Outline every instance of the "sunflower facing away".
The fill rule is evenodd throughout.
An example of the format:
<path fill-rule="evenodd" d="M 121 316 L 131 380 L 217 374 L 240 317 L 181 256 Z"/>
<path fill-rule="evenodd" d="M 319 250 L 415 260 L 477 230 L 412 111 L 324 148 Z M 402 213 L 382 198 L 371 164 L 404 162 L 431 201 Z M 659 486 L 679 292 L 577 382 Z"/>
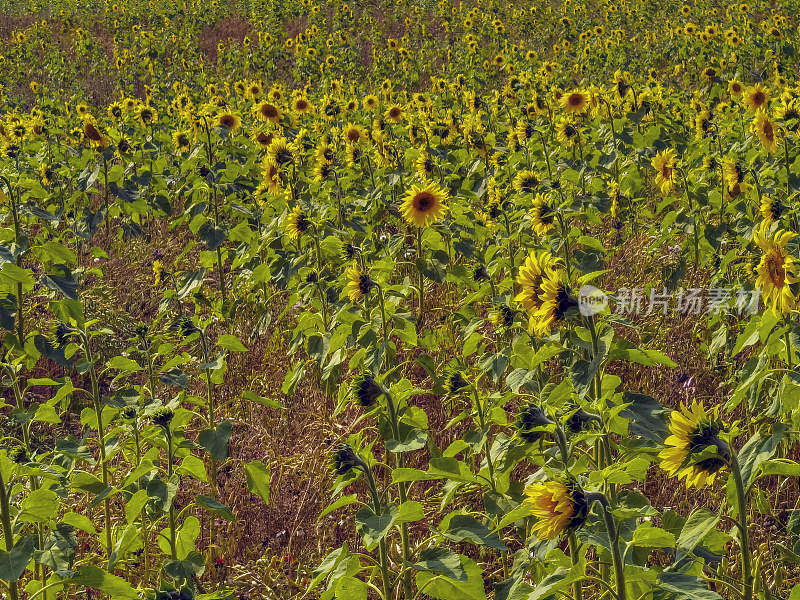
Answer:
<path fill-rule="evenodd" d="M 417 227 L 424 227 L 440 219 L 447 210 L 448 193 L 436 183 L 428 183 L 422 186 L 414 186 L 408 191 L 401 204 L 401 209 L 403 216 L 408 223 Z"/>
<path fill-rule="evenodd" d="M 773 154 L 777 151 L 780 140 L 780 130 L 770 118 L 765 110 L 759 109 L 756 113 L 755 117 L 751 125 L 751 130 L 758 138 L 762 144 L 769 153 Z"/>
<path fill-rule="evenodd" d="M 547 274 L 557 266 L 559 260 L 547 251 L 538 252 L 532 251 L 519 269 L 516 279 L 516 283 L 519 289 L 514 301 L 520 304 L 529 317 L 529 329 L 532 333 L 535 322 L 534 316 L 543 305 L 540 297 L 542 290 L 542 284 Z"/>
<path fill-rule="evenodd" d="M 656 172 L 655 183 L 661 188 L 662 194 L 667 195 L 674 189 L 677 154 L 674 149 L 670 148 L 656 154 L 650 162 Z"/>
<path fill-rule="evenodd" d="M 345 289 L 350 300 L 354 302 L 369 294 L 375 285 L 375 282 L 365 273 L 361 269 L 355 261 L 346 271 L 347 283 Z"/>
<path fill-rule="evenodd" d="M 538 518 L 531 529 L 539 539 L 546 540 L 554 539 L 565 532 L 579 528 L 585 522 L 588 511 L 588 505 L 584 492 L 574 483 L 565 484 L 557 481 L 551 481 L 544 483 L 535 483 L 526 487 L 524 503 L 530 508 L 531 514 Z"/>
<path fill-rule="evenodd" d="M 767 221 L 771 223 L 780 219 L 780 218 L 785 212 L 785 208 L 782 203 L 778 200 L 765 195 L 762 198 L 759 209 L 761 216 Z"/>
<path fill-rule="evenodd" d="M 540 296 L 541 306 L 533 316 L 533 331 L 539 335 L 545 335 L 549 333 L 553 325 L 565 318 L 571 309 L 577 308 L 578 304 L 566 282 L 566 274 L 561 268 L 547 272 L 542 283 Z"/>
<path fill-rule="evenodd" d="M 548 194 L 537 194 L 533 202 L 531 213 L 531 223 L 536 234 L 540 236 L 544 235 L 550 230 L 554 223 L 555 219 L 555 211 L 552 199 Z"/>
<path fill-rule="evenodd" d="M 762 257 L 755 271 L 757 275 L 755 285 L 762 293 L 765 304 L 770 306 L 777 314 L 786 314 L 794 308 L 796 303 L 796 297 L 790 286 L 798 281 L 796 270 L 796 259 L 787 252 L 786 245 L 788 241 L 794 238 L 797 234 L 779 229 L 773 233 L 769 232 L 771 223 L 765 220 L 754 232 L 753 237 L 755 243 L 762 251 Z"/>
<path fill-rule="evenodd" d="M 683 405 L 680 410 L 672 411 L 669 428 L 671 434 L 665 441 L 665 449 L 660 452 L 661 467 L 671 475 L 685 480 L 688 487 L 701 487 L 712 484 L 719 470 L 725 466 L 730 458 L 730 449 L 727 443 L 718 436 L 722 427 L 715 414 L 709 415 L 702 404 L 695 400 L 690 406 Z"/>
<path fill-rule="evenodd" d="M 307 231 L 311 224 L 311 223 L 306 214 L 299 206 L 296 206 L 289 215 L 286 225 L 286 231 L 292 240 L 296 240 Z"/>

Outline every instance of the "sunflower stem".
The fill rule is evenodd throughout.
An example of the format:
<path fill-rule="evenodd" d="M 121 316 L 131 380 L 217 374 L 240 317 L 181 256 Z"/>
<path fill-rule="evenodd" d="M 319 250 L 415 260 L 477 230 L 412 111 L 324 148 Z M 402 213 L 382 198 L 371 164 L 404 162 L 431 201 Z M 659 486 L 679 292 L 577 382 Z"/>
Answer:
<path fill-rule="evenodd" d="M 419 285 L 419 306 L 417 322 L 421 324 L 423 319 L 424 299 L 424 279 L 422 271 L 418 263 Z M 417 257 L 418 261 L 422 261 L 422 228 L 418 228 L 417 233 Z"/>
<path fill-rule="evenodd" d="M 379 560 L 382 578 L 384 600 L 391 600 L 391 585 L 388 564 L 388 557 L 385 539 L 382 539 L 379 543 Z M 374 477 L 370 468 L 363 462 L 361 466 L 366 476 L 372 497 L 375 514 L 380 515 L 382 511 L 381 508 L 380 498 Z"/>
<path fill-rule="evenodd" d="M 2 526 L 6 552 L 11 552 L 14 544 L 10 513 L 8 494 L 8 490 L 0 472 L 0 521 L 2 521 Z M 9 595 L 11 600 L 18 600 L 19 596 L 18 597 L 17 581 L 8 582 Z"/>
<path fill-rule="evenodd" d="M 792 357 L 792 349 L 791 345 L 790 340 L 789 330 L 784 332 L 784 339 L 786 347 L 786 355 L 787 367 L 790 372 L 793 368 Z"/>
<path fill-rule="evenodd" d="M 742 586 L 743 600 L 752 600 L 753 596 L 753 578 L 751 570 L 751 558 L 749 546 L 748 525 L 747 493 L 745 489 L 737 456 L 735 451 L 731 445 L 731 454 L 730 465 L 735 484 L 739 514 L 739 518 L 737 524 L 740 534 L 740 548 L 742 559 Z"/>
<path fill-rule="evenodd" d="M 601 503 L 603 516 L 609 537 L 613 564 L 615 571 L 617 595 L 618 600 L 626 600 L 626 588 L 624 572 L 624 567 L 620 550 L 618 532 L 607 498 L 602 494 L 597 494 L 596 499 Z"/>

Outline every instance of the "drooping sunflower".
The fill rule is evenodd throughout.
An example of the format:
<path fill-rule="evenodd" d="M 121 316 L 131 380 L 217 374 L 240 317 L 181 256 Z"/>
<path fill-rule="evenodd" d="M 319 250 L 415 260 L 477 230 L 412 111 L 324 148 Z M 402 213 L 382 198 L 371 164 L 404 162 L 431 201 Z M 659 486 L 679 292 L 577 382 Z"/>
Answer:
<path fill-rule="evenodd" d="M 727 443 L 718 436 L 723 427 L 716 417 L 716 406 L 712 414 L 707 413 L 702 403 L 695 400 L 691 405 L 685 405 L 671 413 L 669 429 L 671 434 L 665 441 L 665 448 L 659 454 L 661 468 L 671 475 L 685 480 L 687 487 L 702 487 L 713 483 L 718 472 L 726 465 L 730 458 L 730 449 Z"/>
<path fill-rule="evenodd" d="M 417 227 L 424 227 L 440 219 L 447 210 L 448 192 L 432 181 L 421 186 L 413 185 L 402 201 L 401 208 L 402 215 L 408 223 Z"/>
<path fill-rule="evenodd" d="M 588 504 L 584 493 L 576 483 L 572 482 L 564 483 L 557 481 L 550 481 L 543 483 L 535 483 L 525 487 L 525 495 L 524 504 L 529 507 L 533 516 L 538 517 L 531 529 L 539 539 L 546 540 L 554 539 L 563 533 L 579 528 L 585 522 L 588 512 Z"/>
<path fill-rule="evenodd" d="M 564 111 L 569 114 L 574 115 L 582 114 L 586 111 L 589 104 L 589 94 L 582 90 L 573 90 L 572 92 L 562 95 L 559 101 Z"/>
<path fill-rule="evenodd" d="M 770 118 L 765 110 L 759 109 L 756 113 L 755 117 L 751 125 L 751 130 L 758 138 L 762 144 L 769 153 L 773 154 L 777 151 L 780 140 L 780 130 Z"/>
<path fill-rule="evenodd" d="M 757 276 L 755 284 L 762 294 L 765 304 L 770 306 L 777 313 L 783 315 L 788 313 L 796 306 L 796 297 L 790 286 L 798 282 L 797 267 L 797 260 L 787 252 L 786 244 L 798 234 L 780 229 L 771 234 L 771 223 L 765 220 L 753 232 L 753 240 L 763 253 L 760 261 L 755 270 Z"/>
<path fill-rule="evenodd" d="M 275 137 L 268 147 L 266 157 L 275 165 L 280 168 L 293 162 L 294 160 L 294 154 L 291 147 L 285 138 L 281 137 Z"/>
<path fill-rule="evenodd" d="M 530 215 L 533 228 L 535 233 L 540 236 L 544 236 L 553 226 L 555 219 L 555 209 L 552 198 L 549 194 L 537 194 L 534 199 Z"/>
<path fill-rule="evenodd" d="M 677 154 L 674 149 L 670 148 L 658 153 L 651 161 L 651 164 L 656 171 L 655 182 L 661 189 L 662 194 L 667 195 L 674 189 L 675 181 L 675 174 L 677 158 Z"/>
<path fill-rule="evenodd" d="M 83 127 L 83 135 L 94 147 L 105 148 L 108 144 L 108 139 L 100 130 L 95 120 L 87 114 L 84 118 Z"/>
<path fill-rule="evenodd" d="M 764 195 L 761 200 L 759 211 L 763 219 L 770 223 L 779 220 L 781 216 L 785 213 L 786 208 L 779 200 L 771 198 L 770 196 Z"/>
<path fill-rule="evenodd" d="M 541 407 L 534 403 L 530 403 L 519 413 L 515 422 L 516 435 L 526 443 L 534 443 L 543 437 L 547 432 L 547 427 L 556 424 L 546 414 Z"/>
<path fill-rule="evenodd" d="M 539 186 L 540 180 L 536 173 L 529 169 L 525 169 L 517 173 L 513 180 L 513 188 L 519 193 L 534 193 Z"/>
<path fill-rule="evenodd" d="M 545 335 L 549 333 L 554 325 L 568 316 L 569 311 L 578 307 L 578 302 L 573 296 L 570 288 L 566 281 L 566 273 L 561 269 L 554 269 L 545 273 L 540 295 L 541 307 L 533 316 L 533 331 L 539 335 Z"/>
<path fill-rule="evenodd" d="M 746 89 L 743 96 L 744 101 L 749 110 L 755 112 L 762 108 L 764 108 L 768 105 L 770 98 L 768 91 L 763 88 L 760 84 L 756 84 Z"/>
<path fill-rule="evenodd" d="M 376 284 L 367 274 L 362 271 L 358 264 L 355 262 L 346 270 L 347 283 L 345 289 L 349 298 L 353 303 L 370 293 Z"/>
<path fill-rule="evenodd" d="M 306 214 L 301 208 L 300 206 L 296 206 L 289 215 L 286 224 L 286 231 L 292 240 L 297 240 L 308 230 L 311 225 L 311 223 Z"/>

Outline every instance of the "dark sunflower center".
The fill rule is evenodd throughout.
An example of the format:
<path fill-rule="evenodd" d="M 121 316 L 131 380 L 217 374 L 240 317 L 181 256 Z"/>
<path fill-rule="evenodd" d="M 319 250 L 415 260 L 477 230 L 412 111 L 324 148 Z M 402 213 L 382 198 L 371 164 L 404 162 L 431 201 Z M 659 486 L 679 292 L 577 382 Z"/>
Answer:
<path fill-rule="evenodd" d="M 220 123 L 224 126 L 228 128 L 232 128 L 235 124 L 235 120 L 233 116 L 231 115 L 223 115 L 220 119 Z"/>
<path fill-rule="evenodd" d="M 583 96 L 580 94 L 571 94 L 568 98 L 568 102 L 570 106 L 575 107 L 580 107 L 583 103 Z"/>
<path fill-rule="evenodd" d="M 570 296 L 569 291 L 565 286 L 561 285 L 559 288 L 556 299 L 557 302 L 554 314 L 557 321 L 564 318 L 569 309 L 578 306 L 578 304 L 576 300 Z"/>
<path fill-rule="evenodd" d="M 261 113 L 265 118 L 272 119 L 277 117 L 277 110 L 275 106 L 268 104 L 264 104 L 261 109 Z"/>
<path fill-rule="evenodd" d="M 414 208 L 418 211 L 423 212 L 427 212 L 434 206 L 436 199 L 434 195 L 428 192 L 419 192 L 414 198 L 413 202 Z"/>

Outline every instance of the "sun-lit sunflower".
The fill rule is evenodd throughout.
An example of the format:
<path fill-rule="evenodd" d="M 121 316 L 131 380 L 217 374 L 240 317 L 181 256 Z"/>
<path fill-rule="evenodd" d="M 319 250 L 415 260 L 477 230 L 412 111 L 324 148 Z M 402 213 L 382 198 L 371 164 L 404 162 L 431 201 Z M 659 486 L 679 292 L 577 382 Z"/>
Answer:
<path fill-rule="evenodd" d="M 388 122 L 396 124 L 403 120 L 404 115 L 404 111 L 403 107 L 398 104 L 394 104 L 389 106 L 385 112 L 384 117 Z"/>
<path fill-rule="evenodd" d="M 761 200 L 759 211 L 762 217 L 763 218 L 770 223 L 779 220 L 786 210 L 786 208 L 779 200 L 771 198 L 770 196 L 764 195 Z"/>
<path fill-rule="evenodd" d="M 345 289 L 350 300 L 354 302 L 369 294 L 376 284 L 369 276 L 368 274 L 364 273 L 355 261 L 346 271 L 347 283 Z"/>
<path fill-rule="evenodd" d="M 540 309 L 542 304 L 540 297 L 542 290 L 542 284 L 547 273 L 558 265 L 559 259 L 555 257 L 549 252 L 545 251 L 540 252 L 532 251 L 517 272 L 516 281 L 519 290 L 514 298 L 515 302 L 519 303 L 530 318 Z M 532 319 L 528 324 L 532 327 Z"/>
<path fill-rule="evenodd" d="M 343 135 L 348 144 L 356 144 L 366 140 L 366 133 L 363 127 L 360 125 L 349 123 L 343 128 Z"/>
<path fill-rule="evenodd" d="M 544 483 L 535 483 L 527 486 L 524 491 L 526 496 L 523 503 L 530 508 L 531 514 L 538 519 L 530 529 L 539 539 L 546 540 L 554 539 L 563 533 L 577 529 L 583 525 L 588 513 L 588 504 L 584 493 L 575 482 L 562 483 L 558 481 L 549 481 Z"/>
<path fill-rule="evenodd" d="M 308 230 L 311 225 L 311 223 L 306 213 L 302 210 L 300 206 L 296 206 L 289 215 L 285 227 L 287 233 L 292 240 L 297 240 Z"/>
<path fill-rule="evenodd" d="M 274 196 L 279 194 L 282 190 L 283 184 L 280 174 L 279 168 L 272 162 L 265 158 L 262 162 L 261 169 L 262 175 L 260 184 L 256 191 L 257 195 L 263 192 L 266 192 Z"/>
<path fill-rule="evenodd" d="M 578 307 L 578 302 L 573 296 L 570 288 L 566 281 L 566 272 L 562 269 L 556 269 L 545 272 L 540 295 L 541 307 L 533 316 L 533 331 L 538 335 L 545 335 L 549 333 L 554 325 L 568 316 L 570 311 Z"/>
<path fill-rule="evenodd" d="M 138 111 L 137 116 L 141 123 L 145 125 L 151 125 L 157 122 L 158 118 L 157 112 L 150 106 L 146 104 L 141 105 Z"/>
<path fill-rule="evenodd" d="M 757 276 L 755 284 L 762 294 L 765 304 L 771 307 L 776 313 L 784 315 L 790 312 L 796 305 L 796 297 L 790 286 L 798 282 L 796 259 L 788 253 L 785 245 L 798 234 L 778 229 L 772 234 L 770 221 L 764 221 L 753 231 L 753 240 L 763 253 L 761 259 L 755 270 Z"/>
<path fill-rule="evenodd" d="M 758 138 L 762 144 L 769 153 L 773 154 L 777 151 L 780 140 L 780 130 L 770 118 L 765 110 L 759 109 L 756 113 L 751 125 L 751 130 Z"/>
<path fill-rule="evenodd" d="M 254 105 L 253 112 L 257 119 L 266 122 L 278 123 L 281 118 L 281 110 L 277 105 L 266 101 Z"/>
<path fill-rule="evenodd" d="M 219 127 L 223 127 L 232 133 L 238 130 L 241 126 L 241 119 L 236 113 L 224 112 L 218 115 L 216 119 L 216 125 Z"/>
<path fill-rule="evenodd" d="M 293 162 L 294 160 L 294 154 L 291 147 L 285 138 L 281 137 L 274 137 L 268 147 L 266 155 L 270 162 L 280 168 Z"/>
<path fill-rule="evenodd" d="M 576 115 L 582 114 L 586 111 L 589 104 L 589 94 L 582 90 L 573 90 L 572 92 L 562 95 L 559 101 L 564 111 L 569 114 Z"/>
<path fill-rule="evenodd" d="M 579 142 L 579 129 L 572 119 L 568 118 L 560 118 L 556 123 L 556 136 L 557 140 L 565 144 L 575 144 Z"/>
<path fill-rule="evenodd" d="M 730 449 L 727 443 L 718 436 L 723 427 L 716 417 L 716 406 L 712 414 L 707 413 L 702 403 L 695 400 L 691 405 L 682 405 L 680 409 L 671 412 L 669 429 L 671 434 L 665 441 L 665 448 L 659 455 L 661 468 L 673 476 L 684 479 L 688 487 L 702 487 L 713 483 L 718 472 L 726 465 L 730 458 Z"/>
<path fill-rule="evenodd" d="M 95 120 L 87 114 L 84 118 L 83 123 L 83 135 L 93 146 L 101 148 L 106 148 L 108 144 L 108 138 L 100 130 Z"/>
<path fill-rule="evenodd" d="M 745 104 L 749 110 L 755 112 L 762 108 L 764 108 L 768 105 L 770 98 L 769 92 L 760 85 L 762 84 L 755 84 L 755 85 L 747 88 L 744 93 L 743 97 Z"/>
<path fill-rule="evenodd" d="M 535 172 L 529 169 L 523 169 L 517 173 L 513 180 L 513 188 L 519 193 L 534 193 L 540 184 L 540 180 Z"/>
<path fill-rule="evenodd" d="M 401 212 L 408 223 L 417 227 L 424 227 L 440 219 L 447 210 L 448 193 L 436 183 L 430 182 L 420 186 L 414 185 L 406 194 L 401 205 Z"/>
<path fill-rule="evenodd" d="M 420 179 L 424 181 L 430 178 L 433 174 L 436 168 L 436 164 L 433 158 L 426 152 L 421 151 L 415 162 L 415 168 Z"/>
<path fill-rule="evenodd" d="M 676 177 L 675 169 L 676 171 L 677 154 L 674 149 L 670 148 L 656 154 L 651 161 L 651 164 L 656 171 L 655 182 L 661 189 L 662 194 L 667 195 L 674 189 Z"/>
<path fill-rule="evenodd" d="M 545 235 L 550 230 L 554 223 L 555 219 L 555 209 L 551 194 L 537 194 L 534 198 L 530 215 L 533 228 L 535 233 L 540 236 Z"/>
<path fill-rule="evenodd" d="M 313 106 L 305 96 L 297 96 L 292 102 L 292 110 L 295 114 L 299 115 L 303 115 L 309 113 L 313 110 Z"/>

